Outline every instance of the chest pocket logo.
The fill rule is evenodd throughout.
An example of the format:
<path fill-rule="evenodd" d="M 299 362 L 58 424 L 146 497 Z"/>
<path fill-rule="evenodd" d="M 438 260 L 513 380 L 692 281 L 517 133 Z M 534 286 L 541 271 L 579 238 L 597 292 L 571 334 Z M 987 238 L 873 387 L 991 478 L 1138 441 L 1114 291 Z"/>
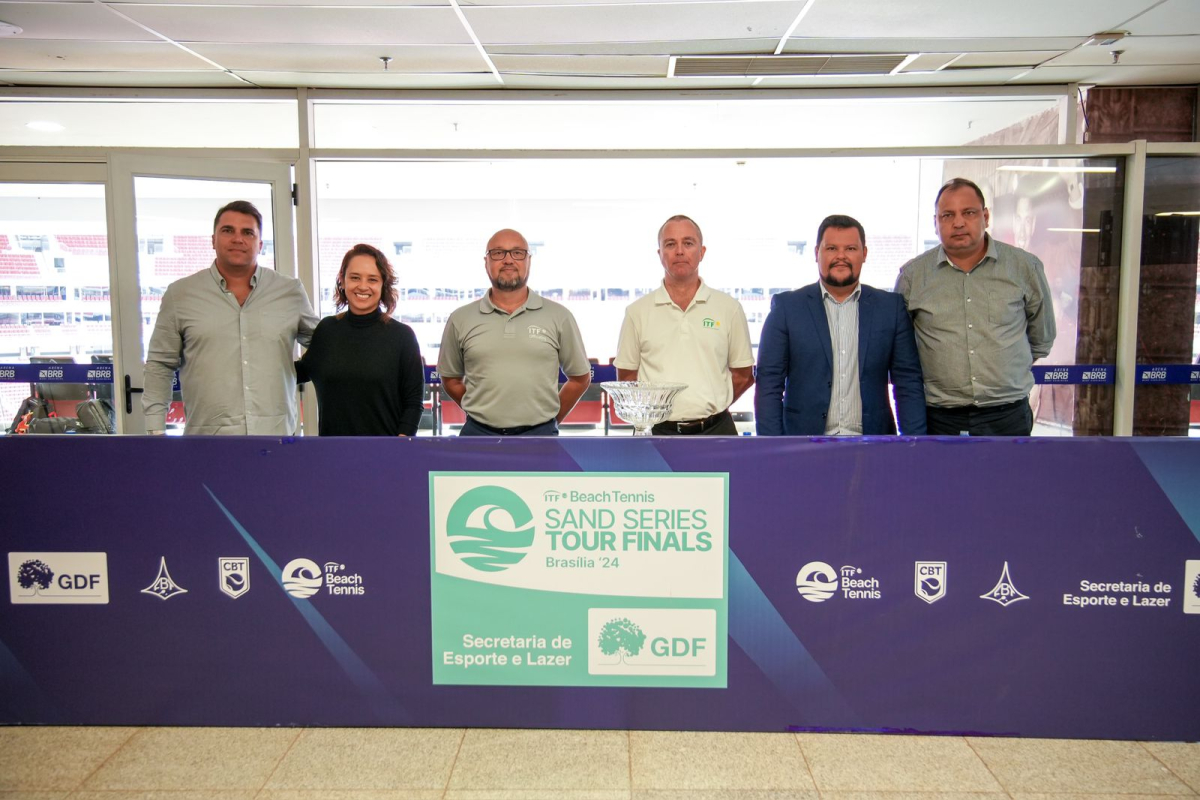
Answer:
<path fill-rule="evenodd" d="M 529 325 L 527 328 L 527 332 L 528 338 L 536 340 L 550 344 L 554 343 L 548 331 L 536 325 Z"/>
<path fill-rule="evenodd" d="M 721 326 L 721 322 L 710 317 L 707 317 L 702 320 L 702 327 L 709 329 L 719 330 Z"/>

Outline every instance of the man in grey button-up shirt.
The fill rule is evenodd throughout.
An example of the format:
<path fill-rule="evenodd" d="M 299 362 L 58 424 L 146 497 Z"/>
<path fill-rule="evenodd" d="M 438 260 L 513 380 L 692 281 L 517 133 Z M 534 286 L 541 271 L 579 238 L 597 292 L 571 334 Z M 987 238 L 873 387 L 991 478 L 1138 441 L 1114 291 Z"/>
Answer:
<path fill-rule="evenodd" d="M 179 369 L 186 416 L 185 434 L 293 435 L 297 429 L 294 359 L 296 342 L 307 345 L 317 321 L 301 282 L 270 269 L 258 269 L 257 259 L 262 249 L 262 216 L 248 201 L 233 201 L 216 212 L 212 242 L 216 257 L 212 267 L 172 283 L 165 292 L 147 353 L 143 405 L 148 433 L 163 434 L 174 370 Z"/>
<path fill-rule="evenodd" d="M 895 288 L 905 299 L 914 324 L 924 378 L 928 434 L 1026 436 L 1032 433 L 1032 414 L 1027 397 L 1034 384 L 1030 368 L 1034 360 L 1048 356 L 1056 335 L 1054 312 L 1043 265 L 1035 255 L 993 239 L 985 232 L 990 216 L 978 185 L 958 177 L 944 184 L 937 197 L 935 219 L 942 244 L 905 264 Z"/>

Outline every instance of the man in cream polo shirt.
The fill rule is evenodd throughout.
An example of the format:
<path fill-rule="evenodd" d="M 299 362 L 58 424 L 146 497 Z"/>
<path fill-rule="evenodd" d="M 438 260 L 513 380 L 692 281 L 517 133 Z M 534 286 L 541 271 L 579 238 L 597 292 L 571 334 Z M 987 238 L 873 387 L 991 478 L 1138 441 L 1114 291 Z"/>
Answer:
<path fill-rule="evenodd" d="M 708 287 L 699 276 L 699 265 L 705 253 L 700 227 L 687 216 L 677 215 L 668 219 L 658 231 L 659 253 L 665 274 L 661 287 L 627 306 L 614 362 L 619 380 L 686 383 L 688 387 L 676 396 L 670 420 L 654 426 L 653 433 L 661 435 L 738 435 L 728 407 L 754 384 L 753 359 L 747 321 L 742 307 L 732 296 Z"/>

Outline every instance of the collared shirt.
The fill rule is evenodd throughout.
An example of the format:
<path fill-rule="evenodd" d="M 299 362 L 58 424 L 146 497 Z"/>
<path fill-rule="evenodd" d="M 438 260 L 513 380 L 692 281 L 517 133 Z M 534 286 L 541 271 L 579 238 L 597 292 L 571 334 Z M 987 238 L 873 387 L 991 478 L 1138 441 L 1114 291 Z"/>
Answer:
<path fill-rule="evenodd" d="M 733 401 L 731 368 L 752 366 L 754 362 L 746 316 L 739 302 L 728 294 L 712 289 L 702 281 L 698 291 L 686 309 L 680 309 L 671 299 L 664 285 L 627 306 L 614 362 L 618 369 L 637 370 L 639 381 L 686 383 L 688 387 L 675 397 L 670 420 L 679 421 L 701 419 L 727 409 Z"/>
<path fill-rule="evenodd" d="M 928 405 L 943 407 L 1000 405 L 1026 399 L 1034 383 L 1030 369 L 1034 360 L 1048 356 L 1057 333 L 1052 302 L 1042 262 L 1031 253 L 995 240 L 988 234 L 986 255 L 969 273 L 952 264 L 941 245 L 906 263 L 897 281 L 896 289 L 905 299 L 914 324 Z"/>
<path fill-rule="evenodd" d="M 560 367 L 568 377 L 589 374 L 591 369 L 576 320 L 564 306 L 530 291 L 526 302 L 510 314 L 494 306 L 488 292 L 480 301 L 467 304 L 451 313 L 444 330 L 439 352 L 438 369 L 442 377 L 463 378 L 466 387 L 461 408 L 473 419 L 493 428 L 508 428 L 545 423 L 557 416 L 560 409 L 558 376 Z"/>
<path fill-rule="evenodd" d="M 308 345 L 317 320 L 301 282 L 260 265 L 251 277 L 251 292 L 241 306 L 214 264 L 210 268 L 173 282 L 164 295 L 146 359 L 143 402 L 147 431 L 164 430 L 174 371 L 178 368 L 186 415 L 185 434 L 293 435 L 297 429 L 294 359 L 296 342 Z"/>
<path fill-rule="evenodd" d="M 833 359 L 830 403 L 826 419 L 825 435 L 862 435 L 862 401 L 860 387 L 858 357 L 858 314 L 861 285 L 855 287 L 854 291 L 844 301 L 839 301 L 830 294 L 824 284 L 820 283 L 823 305 L 829 328 Z"/>

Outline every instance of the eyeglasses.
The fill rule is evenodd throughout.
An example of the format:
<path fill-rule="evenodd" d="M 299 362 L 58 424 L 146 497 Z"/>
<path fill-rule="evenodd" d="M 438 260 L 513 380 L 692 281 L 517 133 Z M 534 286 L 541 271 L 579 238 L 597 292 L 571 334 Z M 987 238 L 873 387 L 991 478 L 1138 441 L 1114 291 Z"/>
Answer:
<path fill-rule="evenodd" d="M 522 261 L 527 258 L 529 251 L 521 248 L 505 249 L 496 248 L 485 251 L 490 260 L 495 261 L 503 260 L 507 255 L 511 255 L 512 259 L 518 261 Z"/>

